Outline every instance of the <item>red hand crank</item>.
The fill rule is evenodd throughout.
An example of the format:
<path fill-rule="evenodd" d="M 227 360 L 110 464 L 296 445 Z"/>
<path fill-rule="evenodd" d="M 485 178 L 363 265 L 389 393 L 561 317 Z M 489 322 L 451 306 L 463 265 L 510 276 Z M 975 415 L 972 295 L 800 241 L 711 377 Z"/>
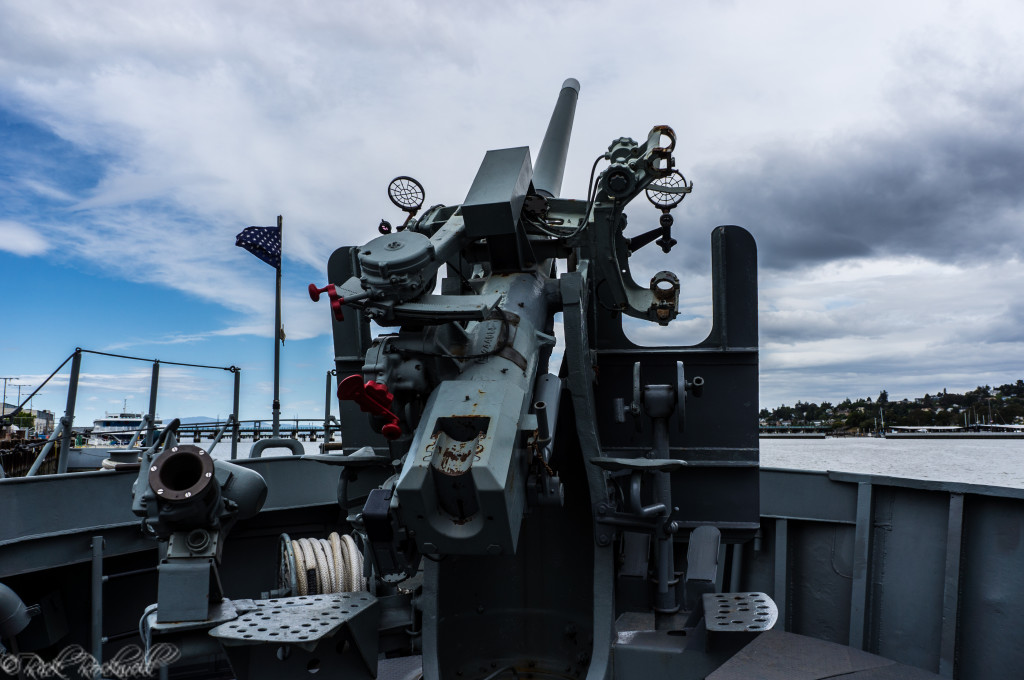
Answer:
<path fill-rule="evenodd" d="M 342 310 L 342 306 L 345 302 L 345 298 L 338 295 L 334 284 L 328 284 L 322 288 L 317 288 L 312 282 L 308 288 L 310 299 L 315 302 L 318 302 L 321 294 L 327 293 L 335 319 L 339 321 L 344 321 L 344 315 Z"/>
<path fill-rule="evenodd" d="M 360 375 L 351 375 L 341 381 L 339 385 L 337 395 L 339 399 L 355 401 L 359 406 L 361 411 L 386 418 L 390 421 L 383 426 L 382 433 L 387 439 L 392 440 L 398 438 L 401 434 L 398 417 L 389 408 L 393 400 L 393 396 L 385 385 L 371 380 L 364 384 Z"/>

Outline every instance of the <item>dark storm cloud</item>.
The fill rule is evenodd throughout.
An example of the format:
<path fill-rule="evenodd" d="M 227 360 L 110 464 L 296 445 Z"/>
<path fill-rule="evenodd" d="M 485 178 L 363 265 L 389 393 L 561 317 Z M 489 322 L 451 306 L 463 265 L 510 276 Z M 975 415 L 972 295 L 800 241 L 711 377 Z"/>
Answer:
<path fill-rule="evenodd" d="M 975 93 L 961 97 L 961 104 L 970 104 L 970 116 L 956 115 L 941 121 L 926 115 L 921 126 L 901 125 L 899 130 L 837 134 L 826 141 L 785 141 L 763 146 L 746 159 L 707 164 L 693 169 L 709 199 L 695 204 L 698 220 L 706 216 L 747 226 L 758 240 L 762 268 L 786 269 L 850 257 L 916 255 L 940 262 L 969 263 L 989 257 L 1024 256 L 1024 192 L 1020 191 L 1024 168 L 1024 107 L 1019 100 L 1012 104 L 998 94 Z"/>

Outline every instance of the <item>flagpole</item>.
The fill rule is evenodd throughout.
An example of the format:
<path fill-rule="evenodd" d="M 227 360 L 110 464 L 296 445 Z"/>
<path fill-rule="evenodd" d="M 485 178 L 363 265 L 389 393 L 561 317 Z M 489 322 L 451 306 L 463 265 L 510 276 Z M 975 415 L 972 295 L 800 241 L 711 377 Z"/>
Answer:
<path fill-rule="evenodd" d="M 272 408 L 273 416 L 273 437 L 278 439 L 280 428 L 280 402 L 279 398 L 280 384 L 280 345 L 281 323 L 281 290 L 283 254 L 283 220 L 281 214 L 277 218 L 277 226 L 281 241 L 281 256 L 276 271 L 276 295 L 275 318 L 274 345 L 275 350 L 274 357 L 274 391 Z"/>

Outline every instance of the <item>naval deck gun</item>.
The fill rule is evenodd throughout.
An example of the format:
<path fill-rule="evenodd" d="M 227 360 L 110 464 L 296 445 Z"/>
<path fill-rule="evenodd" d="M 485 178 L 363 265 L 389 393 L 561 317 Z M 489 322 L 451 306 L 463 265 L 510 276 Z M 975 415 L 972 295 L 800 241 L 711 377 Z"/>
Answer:
<path fill-rule="evenodd" d="M 630 256 L 654 241 L 667 254 L 674 248 L 672 211 L 693 188 L 675 165 L 676 134 L 669 126 L 656 125 L 642 142 L 619 137 L 598 157 L 584 199 L 560 196 L 579 83 L 564 82 L 534 167 L 528 146 L 488 151 L 462 204 L 422 209 L 424 188 L 407 176 L 392 181 L 391 201 L 409 215 L 398 229 L 382 220 L 379 236 L 360 246 L 343 246 L 330 255 L 325 286 L 309 285 L 312 300 L 329 299 L 344 451 L 306 458 L 341 468 L 338 496 L 342 532 L 365 561 L 346 593 L 334 593 L 307 553 L 303 568 L 287 540 L 282 545 L 282 586 L 263 600 L 219 601 L 189 622 L 168 622 L 152 611 L 144 625 L 153 639 L 179 639 L 207 632 L 222 643 L 238 677 L 291 677 L 315 669 L 337 677 L 376 677 L 392 657 L 414 655 L 425 678 L 563 677 L 635 678 L 657 671 L 681 678 L 702 678 L 775 622 L 775 606 L 763 592 L 722 594 L 728 544 L 750 540 L 758 529 L 756 250 L 752 237 L 738 226 L 717 227 L 712 233 L 713 323 L 710 335 L 695 346 L 641 347 L 622 328 L 627 317 L 667 326 L 679 315 L 680 279 L 668 269 L 641 283 L 631 273 Z M 626 207 L 644 192 L 660 213 L 656 229 L 627 237 Z M 561 314 L 564 352 L 559 367 L 551 366 L 556 314 Z M 391 330 L 371 339 L 371 321 Z"/>

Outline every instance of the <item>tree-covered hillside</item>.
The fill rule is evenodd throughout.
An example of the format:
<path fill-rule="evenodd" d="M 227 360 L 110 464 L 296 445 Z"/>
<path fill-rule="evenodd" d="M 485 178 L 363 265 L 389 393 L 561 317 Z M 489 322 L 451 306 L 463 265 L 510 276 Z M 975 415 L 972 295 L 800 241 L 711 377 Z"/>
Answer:
<path fill-rule="evenodd" d="M 799 402 L 792 406 L 782 405 L 774 409 L 762 409 L 759 415 L 762 425 L 817 425 L 842 429 L 867 431 L 880 427 L 883 412 L 885 425 L 964 425 L 969 423 L 1024 424 L 1024 380 L 1018 380 L 1014 383 L 993 387 L 986 385 L 964 393 L 944 391 L 912 399 L 890 400 L 884 388 L 875 399 L 869 397 L 852 401 L 848 398 L 837 405 L 826 401 L 819 404 Z"/>

